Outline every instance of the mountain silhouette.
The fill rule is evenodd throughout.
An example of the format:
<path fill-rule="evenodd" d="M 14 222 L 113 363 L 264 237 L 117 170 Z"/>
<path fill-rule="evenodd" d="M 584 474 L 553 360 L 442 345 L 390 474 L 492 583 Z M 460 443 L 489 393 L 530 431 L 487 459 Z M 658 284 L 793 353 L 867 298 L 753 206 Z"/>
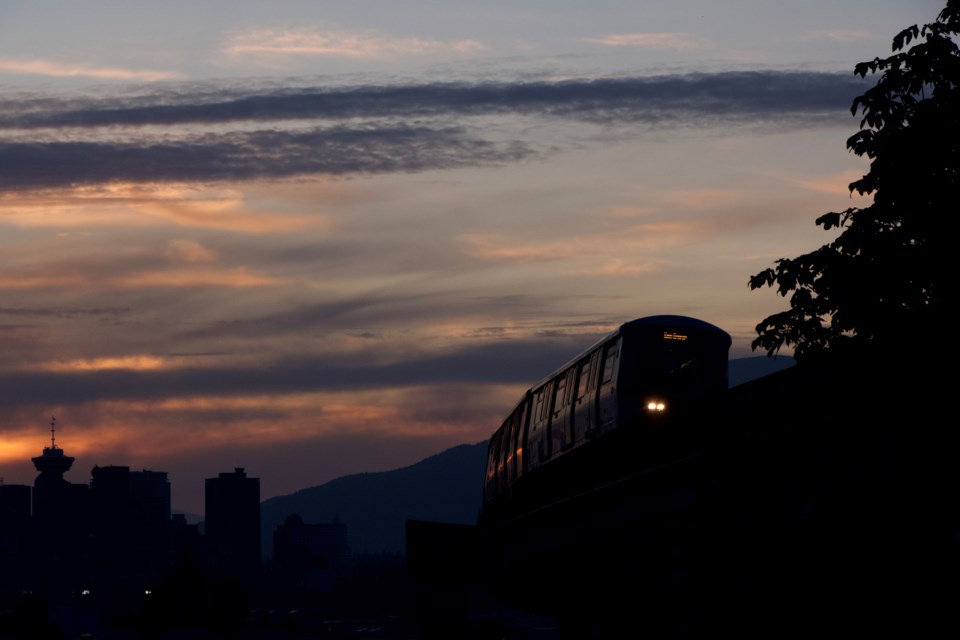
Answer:
<path fill-rule="evenodd" d="M 760 356 L 731 359 L 728 366 L 728 387 L 734 387 L 744 383 L 794 366 L 796 362 L 793 357 L 783 355 L 771 356 L 762 355 Z"/>
<path fill-rule="evenodd" d="M 290 495 L 271 498 L 261 503 L 262 543 L 265 557 L 272 556 L 273 531 L 291 514 L 299 514 L 306 523 L 325 523 L 337 520 L 347 525 L 350 546 L 354 553 L 405 553 L 405 520 L 416 519 L 463 524 L 475 524 L 481 502 L 483 477 L 486 461 L 486 442 L 456 446 L 410 466 L 390 471 L 358 474 L 345 476 L 315 487 L 304 489 Z"/>

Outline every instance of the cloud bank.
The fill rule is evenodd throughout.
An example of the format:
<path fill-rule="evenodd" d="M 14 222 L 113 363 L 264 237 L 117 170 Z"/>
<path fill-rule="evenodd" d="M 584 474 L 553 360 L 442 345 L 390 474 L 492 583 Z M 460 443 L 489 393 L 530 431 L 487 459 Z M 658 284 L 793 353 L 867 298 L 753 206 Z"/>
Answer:
<path fill-rule="evenodd" d="M 352 118 L 396 118 L 506 114 L 543 115 L 606 122 L 659 122 L 674 114 L 687 118 L 702 116 L 762 116 L 773 118 L 794 113 L 844 112 L 868 83 L 851 74 L 792 71 L 754 71 L 641 77 L 573 80 L 554 82 L 458 83 L 283 89 L 259 92 L 230 89 L 158 94 L 152 102 L 151 97 L 61 100 L 36 98 L 0 101 L 0 129 L 206 124 L 219 124 L 243 121 L 276 121 L 302 119 L 337 120 Z"/>
<path fill-rule="evenodd" d="M 543 82 L 487 83 L 448 83 L 257 90 L 215 87 L 102 99 L 25 96 L 0 102 L 0 190 L 30 190 L 126 182 L 206 182 L 288 178 L 313 175 L 379 174 L 510 163 L 535 155 L 535 145 L 515 130 L 495 141 L 480 124 L 469 125 L 468 118 L 518 116 L 608 126 L 619 125 L 661 127 L 764 123 L 787 127 L 791 121 L 842 122 L 853 97 L 865 87 L 864 81 L 849 74 L 759 71 Z"/>

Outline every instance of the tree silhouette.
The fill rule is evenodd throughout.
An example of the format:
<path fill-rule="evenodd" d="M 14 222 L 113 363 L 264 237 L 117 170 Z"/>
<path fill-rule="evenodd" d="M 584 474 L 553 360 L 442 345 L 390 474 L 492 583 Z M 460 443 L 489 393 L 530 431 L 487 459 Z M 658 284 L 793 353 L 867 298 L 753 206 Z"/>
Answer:
<path fill-rule="evenodd" d="M 960 31 L 960 0 L 948 0 L 934 23 L 906 28 L 893 39 L 894 56 L 856 64 L 855 75 L 881 74 L 876 85 L 854 100 L 850 112 L 862 115 L 860 130 L 846 141 L 848 150 L 871 159 L 869 173 L 849 185 L 851 192 L 874 195 L 871 206 L 824 214 L 815 221 L 826 230 L 841 228 L 838 238 L 816 250 L 792 259 L 783 258 L 749 279 L 750 288 L 775 287 L 782 296 L 790 295 L 790 309 L 770 316 L 757 325 L 753 349 L 762 348 L 771 356 L 786 345 L 793 346 L 798 361 L 825 355 L 872 353 L 880 349 L 891 357 L 927 347 L 918 338 L 944 328 L 931 323 L 943 319 L 951 268 L 946 258 L 957 205 L 958 159 L 960 155 L 960 56 L 955 38 Z"/>

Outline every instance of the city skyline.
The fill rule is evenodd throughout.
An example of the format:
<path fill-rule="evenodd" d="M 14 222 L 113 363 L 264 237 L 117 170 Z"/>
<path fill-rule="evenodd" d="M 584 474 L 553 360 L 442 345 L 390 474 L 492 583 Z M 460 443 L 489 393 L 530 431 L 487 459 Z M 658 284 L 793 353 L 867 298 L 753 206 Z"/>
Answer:
<path fill-rule="evenodd" d="M 848 111 L 853 98 L 876 81 L 853 76 L 854 64 L 889 54 L 892 36 L 909 25 L 933 21 L 943 2 L 779 2 L 595 4 L 484 3 L 229 3 L 69 3 L 13 1 L 0 8 L 0 471 L 9 483 L 32 484 L 50 415 L 58 418 L 57 443 L 76 459 L 71 482 L 97 464 L 169 471 L 175 508 L 200 513 L 203 477 L 240 466 L 261 479 L 264 500 L 352 473 L 399 468 L 455 445 L 486 440 L 528 386 L 622 322 L 660 313 L 691 315 L 722 327 L 733 336 L 732 358 L 749 356 L 756 323 L 788 304 L 772 290 L 749 291 L 747 278 L 782 258 L 813 250 L 833 237 L 813 224 L 818 215 L 868 203 L 846 189 L 868 166 L 843 146 L 860 121 Z"/>

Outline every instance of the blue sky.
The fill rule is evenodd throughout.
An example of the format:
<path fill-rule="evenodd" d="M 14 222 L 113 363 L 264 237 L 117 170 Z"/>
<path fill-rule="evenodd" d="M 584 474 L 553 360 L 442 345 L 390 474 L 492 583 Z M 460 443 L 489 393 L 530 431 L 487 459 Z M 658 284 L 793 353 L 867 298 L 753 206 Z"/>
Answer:
<path fill-rule="evenodd" d="M 79 460 L 69 479 L 82 483 L 95 463 L 170 471 L 176 505 L 198 511 L 202 478 L 239 465 L 263 479 L 264 498 L 346 474 L 401 466 L 452 445 L 486 439 L 524 387 L 621 322 L 663 312 L 695 316 L 721 326 L 734 336 L 733 357 L 749 356 L 756 323 L 786 305 L 772 290 L 750 292 L 746 280 L 776 259 L 810 251 L 831 238 L 812 223 L 821 213 L 867 204 L 846 189 L 868 166 L 844 148 L 859 121 L 848 112 L 852 98 L 872 83 L 852 76 L 854 63 L 889 54 L 891 37 L 908 25 L 932 21 L 943 5 L 935 2 L 486 2 L 82 2 L 4 2 L 0 7 L 0 473 L 9 482 L 33 482 L 29 458 L 42 449 L 50 414 L 58 416 L 60 444 Z"/>

